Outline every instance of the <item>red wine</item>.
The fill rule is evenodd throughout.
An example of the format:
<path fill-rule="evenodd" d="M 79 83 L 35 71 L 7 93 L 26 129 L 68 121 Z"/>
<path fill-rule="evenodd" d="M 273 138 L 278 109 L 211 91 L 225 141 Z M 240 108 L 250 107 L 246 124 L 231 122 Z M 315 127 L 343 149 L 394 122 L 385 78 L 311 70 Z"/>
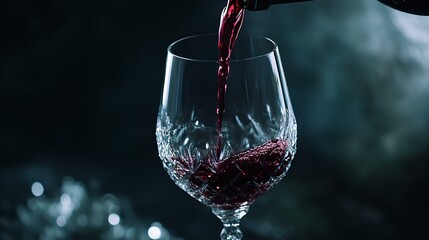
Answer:
<path fill-rule="evenodd" d="M 243 22 L 244 16 L 244 8 L 239 4 L 239 0 L 229 0 L 221 15 L 220 25 L 218 35 L 219 62 L 218 77 L 218 84 L 217 107 L 216 111 L 217 113 L 217 120 L 216 129 L 218 137 L 217 148 L 217 158 L 220 158 L 222 139 L 221 133 L 223 114 L 225 111 L 225 95 L 227 88 L 227 80 L 230 68 L 229 60 L 230 62 L 231 53 Z"/>
<path fill-rule="evenodd" d="M 221 207 L 225 209 L 232 209 L 238 207 L 247 202 L 252 203 L 256 198 L 264 193 L 268 190 L 278 181 L 282 178 L 287 171 L 292 158 L 292 156 L 287 150 L 287 144 L 286 140 L 278 140 L 276 139 L 259 146 L 238 154 L 232 156 L 220 162 L 201 161 L 189 178 L 184 187 L 195 197 L 207 204 L 213 206 Z M 181 167 L 187 166 L 185 158 L 177 161 Z"/>

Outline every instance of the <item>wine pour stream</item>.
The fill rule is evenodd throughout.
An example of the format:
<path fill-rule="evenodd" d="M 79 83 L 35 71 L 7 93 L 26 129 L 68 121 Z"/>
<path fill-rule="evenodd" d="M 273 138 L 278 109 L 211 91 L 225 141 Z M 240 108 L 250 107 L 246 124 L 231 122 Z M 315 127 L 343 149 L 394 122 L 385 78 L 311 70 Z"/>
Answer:
<path fill-rule="evenodd" d="M 217 138 L 217 150 L 216 148 L 217 159 L 220 159 L 222 140 L 222 132 L 221 134 L 223 114 L 225 111 L 225 96 L 227 88 L 227 81 L 230 69 L 230 63 L 229 63 L 232 51 L 242 25 L 244 17 L 244 8 L 239 5 L 239 0 L 229 0 L 221 15 L 220 25 L 218 35 L 219 62 L 218 77 L 217 111 L 217 122 L 216 126 Z"/>

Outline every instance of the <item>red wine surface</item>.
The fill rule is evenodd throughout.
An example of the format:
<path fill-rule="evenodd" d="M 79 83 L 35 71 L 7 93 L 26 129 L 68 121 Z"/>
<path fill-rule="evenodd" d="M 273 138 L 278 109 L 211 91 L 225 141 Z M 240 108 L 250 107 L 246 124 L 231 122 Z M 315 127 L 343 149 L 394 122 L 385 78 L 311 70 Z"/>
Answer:
<path fill-rule="evenodd" d="M 223 114 L 225 110 L 225 95 L 227 88 L 227 79 L 229 74 L 230 68 L 229 60 L 236 40 L 243 22 L 244 16 L 244 9 L 239 5 L 238 0 L 229 0 L 221 15 L 220 25 L 218 35 L 219 62 L 218 79 L 217 112 L 217 121 L 216 128 L 218 136 L 217 147 L 217 158 L 219 159 L 221 151 L 222 139 L 221 133 Z"/>
<path fill-rule="evenodd" d="M 287 171 L 292 157 L 287 150 L 287 144 L 286 140 L 279 140 L 275 139 L 267 142 L 259 146 L 234 155 L 220 162 L 210 164 L 209 161 L 203 160 L 195 169 L 184 186 L 190 194 L 208 205 L 220 207 L 226 209 L 232 209 L 238 207 L 247 202 L 252 203 L 256 198 L 264 193 L 283 177 Z M 185 159 L 179 159 L 181 167 L 188 166 Z"/>

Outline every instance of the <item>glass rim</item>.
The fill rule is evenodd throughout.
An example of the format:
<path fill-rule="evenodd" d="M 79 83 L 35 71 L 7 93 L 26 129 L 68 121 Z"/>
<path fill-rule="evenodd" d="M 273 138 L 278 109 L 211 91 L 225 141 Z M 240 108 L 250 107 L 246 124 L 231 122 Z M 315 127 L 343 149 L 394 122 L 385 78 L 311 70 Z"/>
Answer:
<path fill-rule="evenodd" d="M 214 60 L 202 59 L 188 57 L 177 54 L 172 51 L 172 47 L 178 44 L 179 43 L 190 39 L 207 36 L 216 36 L 217 39 L 217 33 L 207 33 L 205 34 L 199 34 L 191 35 L 184 37 L 181 38 L 173 42 L 168 46 L 167 50 L 168 54 L 169 54 L 177 58 L 188 61 L 201 62 L 208 62 L 218 63 L 218 59 Z M 247 36 L 259 39 L 261 39 L 268 42 L 272 44 L 272 48 L 271 48 L 264 53 L 253 56 L 235 59 L 231 59 L 229 62 L 231 63 L 236 62 L 246 61 L 264 57 L 276 52 L 278 49 L 278 44 L 274 41 L 268 37 L 264 37 L 247 33 L 240 33 L 240 36 Z"/>

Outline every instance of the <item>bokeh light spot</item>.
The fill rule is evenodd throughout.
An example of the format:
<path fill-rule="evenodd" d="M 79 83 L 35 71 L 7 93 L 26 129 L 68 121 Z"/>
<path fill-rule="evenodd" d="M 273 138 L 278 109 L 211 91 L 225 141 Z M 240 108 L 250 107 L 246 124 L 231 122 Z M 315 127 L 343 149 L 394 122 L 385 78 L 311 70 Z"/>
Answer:
<path fill-rule="evenodd" d="M 56 222 L 59 227 L 63 227 L 65 226 L 67 221 L 65 217 L 63 216 L 59 216 L 58 218 L 57 216 Z"/>
<path fill-rule="evenodd" d="M 112 226 L 118 225 L 120 221 L 120 217 L 119 215 L 115 213 L 111 213 L 108 217 L 108 220 L 109 224 L 114 225 Z"/>
<path fill-rule="evenodd" d="M 162 233 L 161 229 L 157 226 L 151 226 L 148 230 L 148 236 L 152 239 L 156 240 L 161 238 Z"/>
<path fill-rule="evenodd" d="M 39 197 L 44 193 L 44 189 L 43 185 L 39 182 L 34 182 L 31 187 L 31 191 L 34 196 Z"/>
<path fill-rule="evenodd" d="M 61 195 L 60 200 L 61 204 L 66 205 L 70 205 L 71 203 L 71 198 L 69 194 L 65 193 Z"/>

